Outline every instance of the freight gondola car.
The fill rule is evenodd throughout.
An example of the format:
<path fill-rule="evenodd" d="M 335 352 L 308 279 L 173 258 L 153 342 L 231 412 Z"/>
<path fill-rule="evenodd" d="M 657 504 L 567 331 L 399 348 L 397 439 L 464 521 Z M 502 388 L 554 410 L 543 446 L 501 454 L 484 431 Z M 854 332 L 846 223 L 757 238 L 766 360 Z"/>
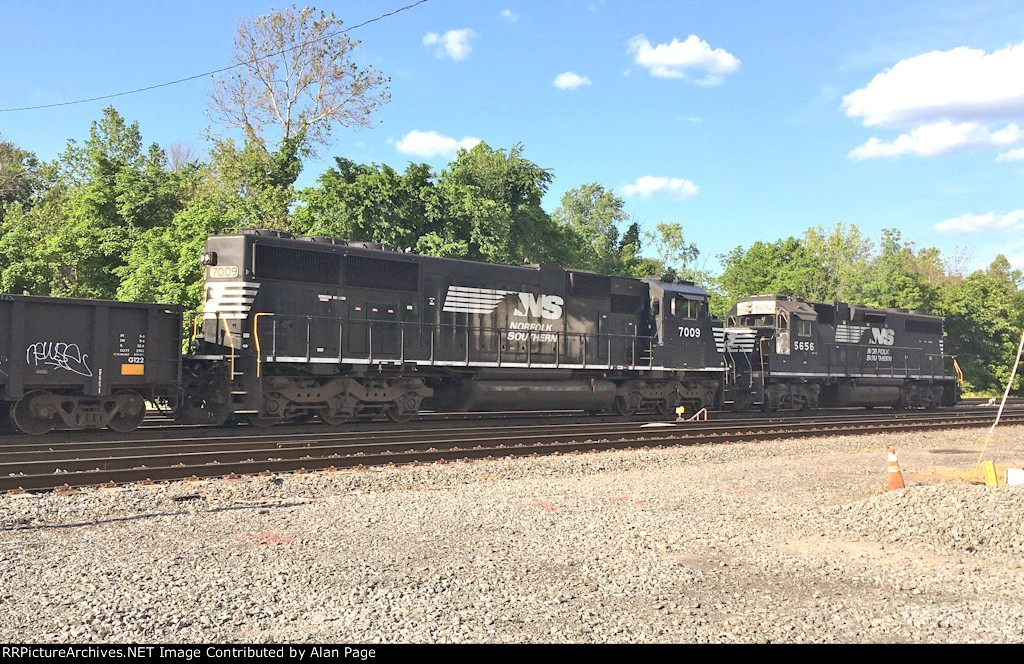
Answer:
<path fill-rule="evenodd" d="M 0 294 L 0 406 L 19 430 L 32 434 L 43 434 L 56 427 L 82 429 L 109 428 L 119 432 L 132 431 L 143 421 L 147 400 L 172 406 L 179 389 L 182 338 L 182 311 L 180 307 L 138 303 L 7 295 Z"/>
<path fill-rule="evenodd" d="M 318 237 L 295 238 L 275 231 L 249 231 L 209 238 L 203 261 L 206 272 L 204 309 L 191 356 L 186 359 L 182 420 L 210 423 L 242 418 L 259 425 L 317 417 L 333 425 L 362 416 L 385 416 L 400 422 L 415 416 L 421 407 L 450 410 L 578 409 L 633 414 L 646 410 L 670 415 L 680 403 L 691 409 L 716 406 L 722 400 L 722 325 L 708 314 L 708 292 L 692 284 L 614 277 L 550 266 L 509 266 L 423 256 L 378 245 Z"/>
<path fill-rule="evenodd" d="M 821 407 L 855 407 L 928 408 L 954 405 L 959 398 L 959 368 L 954 359 L 944 354 L 942 318 L 904 309 L 881 309 L 853 306 L 841 302 L 825 303 L 778 295 L 741 298 L 729 313 L 726 344 L 727 384 L 736 409 L 759 407 L 765 410 L 811 409 Z"/>

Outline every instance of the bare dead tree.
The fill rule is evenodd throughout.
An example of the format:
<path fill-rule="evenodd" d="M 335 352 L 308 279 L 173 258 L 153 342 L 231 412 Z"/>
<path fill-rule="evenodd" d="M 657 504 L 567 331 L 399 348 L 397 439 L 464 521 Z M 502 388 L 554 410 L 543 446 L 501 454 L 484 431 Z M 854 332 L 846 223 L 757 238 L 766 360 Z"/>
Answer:
<path fill-rule="evenodd" d="M 317 146 L 328 144 L 333 124 L 345 126 L 369 126 L 373 112 L 390 99 L 388 80 L 371 67 L 361 68 L 352 60 L 352 52 L 359 43 L 340 33 L 342 22 L 331 14 L 311 8 L 298 9 L 294 6 L 240 23 L 237 31 L 233 61 L 241 65 L 228 76 L 217 81 L 211 94 L 210 114 L 222 124 L 243 130 L 248 138 L 268 153 L 268 142 L 295 140 L 304 153 L 314 153 Z"/>
<path fill-rule="evenodd" d="M 190 163 L 196 161 L 200 158 L 196 150 L 192 144 L 178 141 L 171 144 L 168 150 L 168 160 L 170 169 L 176 171 Z"/>

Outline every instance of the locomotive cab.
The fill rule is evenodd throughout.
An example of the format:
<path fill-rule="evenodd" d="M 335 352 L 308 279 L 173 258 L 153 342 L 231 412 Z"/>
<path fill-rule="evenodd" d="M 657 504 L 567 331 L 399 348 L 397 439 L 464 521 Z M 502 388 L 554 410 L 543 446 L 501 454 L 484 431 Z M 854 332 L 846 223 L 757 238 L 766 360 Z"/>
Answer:
<path fill-rule="evenodd" d="M 745 408 L 758 403 L 766 410 L 817 408 L 820 389 L 809 378 L 819 370 L 821 345 L 820 341 L 819 314 L 830 305 L 777 295 L 763 295 L 740 300 L 729 314 L 729 326 L 726 330 L 726 360 L 736 407 Z M 771 378 L 777 375 L 786 375 L 786 380 Z"/>
<path fill-rule="evenodd" d="M 788 296 L 764 295 L 741 299 L 731 311 L 727 331 L 726 358 L 734 407 L 743 408 L 758 404 L 765 410 L 803 409 L 821 406 L 856 407 L 926 408 L 956 403 L 959 392 L 949 359 L 943 354 L 942 321 L 937 317 L 902 309 L 875 309 L 841 303 L 814 302 Z"/>

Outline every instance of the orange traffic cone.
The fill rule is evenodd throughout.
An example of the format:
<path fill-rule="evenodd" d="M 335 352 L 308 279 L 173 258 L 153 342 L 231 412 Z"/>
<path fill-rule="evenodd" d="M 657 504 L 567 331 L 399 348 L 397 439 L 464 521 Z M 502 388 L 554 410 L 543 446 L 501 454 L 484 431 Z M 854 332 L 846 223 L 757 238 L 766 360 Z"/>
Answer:
<path fill-rule="evenodd" d="M 887 490 L 905 489 L 905 484 L 898 462 L 894 447 L 888 447 L 887 475 Z"/>

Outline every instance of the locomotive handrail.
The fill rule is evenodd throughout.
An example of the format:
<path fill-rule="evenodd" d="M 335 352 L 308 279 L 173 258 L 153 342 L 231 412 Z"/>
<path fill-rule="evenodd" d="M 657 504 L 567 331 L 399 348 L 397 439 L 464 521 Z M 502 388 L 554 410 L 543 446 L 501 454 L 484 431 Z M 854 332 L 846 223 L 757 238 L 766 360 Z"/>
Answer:
<path fill-rule="evenodd" d="M 218 322 L 223 322 L 224 331 L 225 333 L 224 340 L 231 351 L 229 355 L 229 379 L 233 381 L 236 375 L 235 370 L 235 362 L 237 355 L 236 349 L 231 341 L 231 333 L 229 324 L 226 318 L 221 319 L 219 313 L 217 314 Z"/>
<path fill-rule="evenodd" d="M 873 375 L 879 377 L 895 377 L 899 375 L 910 377 L 924 373 L 926 368 L 930 375 L 936 375 L 936 363 L 938 363 L 938 374 L 945 374 L 941 359 L 948 356 L 941 353 L 929 353 L 920 348 L 897 346 L 885 346 L 886 350 L 897 351 L 888 356 L 894 361 L 886 362 L 879 359 L 870 359 L 866 353 L 857 353 L 854 359 L 859 375 Z M 854 375 L 851 371 L 851 351 L 869 348 L 868 346 L 830 342 L 826 342 L 821 344 L 831 358 L 833 349 L 842 351 L 842 364 L 845 375 Z M 831 367 L 832 362 L 830 358 L 826 364 Z M 890 369 L 887 373 L 884 368 Z"/>
<path fill-rule="evenodd" d="M 257 378 L 261 377 L 262 359 L 262 354 L 260 340 L 258 332 L 259 320 L 261 317 L 274 316 L 274 314 L 270 312 L 258 312 L 253 317 L 253 332 L 254 344 L 257 356 L 256 373 Z M 276 321 L 275 323 L 275 333 L 276 331 Z"/>
<path fill-rule="evenodd" d="M 535 347 L 541 339 L 536 331 L 491 326 L 477 327 L 468 325 L 414 321 L 353 319 L 349 317 L 320 317 L 259 312 L 254 314 L 253 333 L 255 350 L 259 357 L 257 364 L 257 376 L 263 375 L 262 364 L 266 361 L 279 362 L 278 331 L 279 324 L 292 320 L 303 319 L 306 327 L 306 347 L 301 353 L 285 352 L 285 357 L 300 357 L 303 362 L 317 361 L 313 356 L 314 328 L 318 323 L 328 321 L 338 325 L 338 349 L 337 360 L 340 364 L 346 359 L 358 359 L 372 363 L 376 361 L 405 363 L 408 357 L 408 330 L 429 331 L 417 338 L 429 340 L 429 357 L 425 360 L 432 365 L 438 363 L 435 336 L 447 330 L 463 334 L 464 351 L 461 362 L 471 364 L 471 335 L 495 335 L 497 342 L 494 351 L 494 359 L 499 367 L 509 361 L 504 355 L 503 338 L 511 332 L 526 333 L 525 343 L 512 354 L 524 353 L 526 366 L 531 367 L 537 364 L 537 354 L 553 356 L 553 366 L 557 368 L 566 364 L 577 364 L 573 361 L 578 356 L 581 366 L 610 369 L 617 367 L 634 369 L 638 367 L 638 340 L 641 349 L 648 353 L 644 363 L 649 369 L 654 367 L 654 337 L 635 334 L 614 334 L 601 331 L 595 334 L 555 331 L 544 333 L 554 339 L 549 352 Z M 361 325 L 365 330 L 366 350 L 356 351 L 345 345 L 346 326 L 350 329 Z M 391 357 L 392 351 L 384 347 L 386 333 L 375 334 L 374 330 L 383 328 L 398 330 L 397 358 Z M 605 358 L 595 357 L 593 362 L 589 359 L 590 335 L 605 340 Z M 626 350 L 624 342 L 629 339 L 629 356 L 622 358 L 627 361 L 617 366 L 613 361 L 613 345 L 623 341 L 622 350 Z M 266 330 L 260 326 L 262 318 L 272 318 L 272 347 L 269 356 L 264 353 Z M 321 339 L 319 330 L 315 338 Z"/>

